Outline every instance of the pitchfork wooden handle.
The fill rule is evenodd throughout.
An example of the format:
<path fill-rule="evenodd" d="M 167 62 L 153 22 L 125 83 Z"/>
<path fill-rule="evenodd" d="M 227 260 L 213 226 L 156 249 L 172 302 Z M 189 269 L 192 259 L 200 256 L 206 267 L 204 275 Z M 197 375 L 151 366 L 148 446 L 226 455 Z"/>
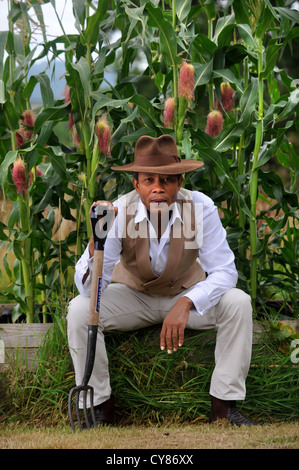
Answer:
<path fill-rule="evenodd" d="M 93 232 L 94 244 L 94 254 L 92 278 L 91 292 L 89 316 L 89 326 L 98 326 L 99 317 L 100 299 L 102 283 L 103 258 L 104 256 L 104 247 L 107 235 L 112 225 L 114 217 L 114 211 L 113 207 L 109 207 L 106 205 L 93 205 L 91 212 L 91 223 Z"/>
<path fill-rule="evenodd" d="M 91 290 L 90 304 L 89 315 L 89 325 L 94 325 L 94 326 L 98 325 L 99 317 L 99 302 L 101 293 L 102 275 L 103 262 L 104 252 L 103 250 L 95 250 L 94 253 Z"/>

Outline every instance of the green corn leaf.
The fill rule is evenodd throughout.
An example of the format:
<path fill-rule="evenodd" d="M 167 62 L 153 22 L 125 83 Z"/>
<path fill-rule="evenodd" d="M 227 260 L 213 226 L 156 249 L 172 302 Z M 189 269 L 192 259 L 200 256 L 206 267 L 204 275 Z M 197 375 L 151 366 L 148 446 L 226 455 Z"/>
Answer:
<path fill-rule="evenodd" d="M 77 19 L 83 24 L 84 20 L 85 8 L 85 2 L 82 2 L 82 0 L 72 0 L 74 14 Z"/>
<path fill-rule="evenodd" d="M 87 26 L 86 30 L 82 33 L 81 38 L 81 43 L 86 46 L 87 45 L 93 46 L 96 45 L 99 35 L 100 31 L 99 26 L 101 22 L 107 15 L 107 11 L 109 3 L 108 0 L 100 0 L 95 14 L 91 16 L 87 19 Z"/>
<path fill-rule="evenodd" d="M 9 240 L 8 236 L 4 233 L 4 231 L 7 227 L 6 226 L 3 222 L 0 221 L 0 240 L 4 240 L 7 241 Z"/>
<path fill-rule="evenodd" d="M 78 73 L 80 77 L 81 83 L 83 89 L 84 95 L 85 105 L 87 106 L 88 105 L 90 89 L 90 71 L 89 66 L 87 60 L 83 57 L 81 57 L 78 63 L 74 64 L 73 67 Z"/>
<path fill-rule="evenodd" d="M 1 31 L 0 34 L 0 77 L 2 77 L 3 67 L 3 59 L 5 50 L 5 46 L 7 39 L 7 31 Z"/>
<path fill-rule="evenodd" d="M 242 86 L 241 80 L 236 78 L 233 72 L 229 69 L 224 69 L 220 70 L 214 70 L 213 73 L 213 77 L 219 79 L 223 82 L 228 82 L 233 83 L 236 87 L 236 91 L 241 94 L 243 94 L 244 90 Z"/>
<path fill-rule="evenodd" d="M 25 86 L 23 94 L 25 99 L 29 99 L 37 83 L 39 83 L 42 97 L 43 104 L 44 108 L 54 106 L 54 97 L 49 77 L 44 73 L 40 74 L 31 76 L 26 86 Z"/>
<path fill-rule="evenodd" d="M 47 39 L 46 32 L 45 22 L 41 5 L 38 3 L 32 2 L 32 6 L 38 19 L 40 29 L 41 29 L 43 37 L 43 40 L 45 44 L 47 43 Z"/>
<path fill-rule="evenodd" d="M 74 112 L 80 112 L 81 118 L 83 120 L 85 119 L 90 97 L 90 71 L 88 63 L 84 57 L 81 57 L 78 63 L 74 64 L 68 64 L 67 68 L 69 75 L 67 78 L 67 82 L 70 87 L 70 95 L 72 104 L 72 108 Z"/>
<path fill-rule="evenodd" d="M 0 166 L 0 185 L 2 188 L 5 193 L 8 185 L 8 174 L 9 168 L 16 159 L 18 155 L 18 151 L 9 151 L 6 155 L 3 161 Z"/>
<path fill-rule="evenodd" d="M 218 39 L 219 36 L 225 27 L 231 24 L 234 24 L 235 22 L 235 18 L 234 14 L 230 14 L 232 15 L 225 16 L 220 18 L 217 22 L 213 39 L 214 42 L 217 43 Z"/>
<path fill-rule="evenodd" d="M 232 39 L 232 35 L 235 27 L 235 24 L 228 24 L 223 28 L 218 36 L 217 40 L 218 48 L 220 48 L 231 45 L 230 44 Z"/>
<path fill-rule="evenodd" d="M 34 126 L 34 131 L 37 132 L 41 129 L 42 125 L 48 121 L 58 121 L 63 119 L 68 116 L 69 116 L 70 110 L 70 103 L 63 103 L 65 104 L 55 107 L 50 107 L 43 110 L 37 117 Z"/>
<path fill-rule="evenodd" d="M 145 127 L 144 127 L 130 134 L 122 136 L 119 140 L 119 142 L 136 142 L 141 136 L 145 135 L 155 137 L 157 136 L 155 131 L 152 129 Z"/>
<path fill-rule="evenodd" d="M 156 124 L 155 114 L 154 113 L 154 109 L 150 101 L 149 101 L 143 96 L 136 94 L 132 97 L 131 96 L 130 102 L 131 102 L 137 105 L 141 113 L 145 118 L 149 118 L 149 120 L 155 124 Z"/>
<path fill-rule="evenodd" d="M 10 280 L 13 280 L 13 277 L 12 272 L 9 265 L 7 258 L 7 253 L 6 253 L 3 258 L 3 266 L 7 275 Z"/>
<path fill-rule="evenodd" d="M 191 5 L 191 0 L 177 0 L 176 9 L 177 16 L 180 21 L 183 21 L 188 15 L 190 11 Z"/>
<path fill-rule="evenodd" d="M 121 107 L 128 103 L 131 99 L 129 96 L 129 98 L 121 99 L 112 99 L 101 93 L 97 92 L 92 92 L 91 95 L 95 100 L 96 98 L 96 102 L 93 107 L 93 116 L 95 116 L 101 108 L 106 107 L 116 108 Z"/>
<path fill-rule="evenodd" d="M 46 206 L 47 208 L 51 202 L 53 193 L 53 189 L 52 188 L 48 188 L 46 191 L 46 192 L 43 197 L 39 200 L 39 202 L 32 207 L 32 214 L 34 215 L 45 210 Z"/>
<path fill-rule="evenodd" d="M 263 10 L 258 22 L 256 32 L 256 37 L 263 40 L 265 36 L 266 32 L 269 27 L 270 24 L 274 17 L 273 14 L 273 10 L 270 10 L 264 3 L 263 8 Z"/>
<path fill-rule="evenodd" d="M 251 50 L 256 51 L 258 47 L 257 43 L 254 37 L 253 36 L 252 31 L 249 25 L 247 24 L 236 24 L 239 33 L 243 40 L 246 47 Z"/>
<path fill-rule="evenodd" d="M 213 20 L 216 18 L 217 14 L 216 9 L 214 4 L 214 0 L 206 0 L 204 3 L 204 8 L 205 6 L 206 13 L 209 19 Z"/>
<path fill-rule="evenodd" d="M 96 101 L 92 109 L 92 117 L 90 125 L 91 129 L 93 129 L 95 124 L 97 114 L 103 111 L 103 108 L 106 112 L 106 108 L 114 108 L 112 109 L 123 107 L 130 101 L 131 101 L 131 98 L 122 99 L 112 99 L 103 94 L 99 92 L 92 92 L 91 97 L 96 100 Z"/>
<path fill-rule="evenodd" d="M 59 148 L 52 147 L 48 147 L 44 149 L 44 153 L 50 158 L 52 166 L 56 173 L 60 176 L 63 181 L 65 181 L 68 177 L 66 170 L 66 163 L 64 157 L 64 156 Z"/>
<path fill-rule="evenodd" d="M 14 107 L 11 101 L 5 101 L 5 102 L 2 106 L 3 111 L 4 113 L 5 121 L 7 126 L 11 131 L 16 130 L 19 128 L 19 123 L 18 116 Z"/>
<path fill-rule="evenodd" d="M 285 119 L 291 115 L 298 106 L 299 102 L 299 90 L 298 88 L 293 91 L 289 94 L 288 100 L 283 110 L 278 116 L 278 120 L 280 121 Z"/>
<path fill-rule="evenodd" d="M 278 7 L 274 7 L 274 9 L 280 16 L 285 18 L 296 23 L 299 23 L 299 12 L 295 10 L 290 8 Z"/>
<path fill-rule="evenodd" d="M 161 51 L 164 58 L 169 65 L 174 67 L 177 63 L 177 41 L 175 33 L 171 24 L 167 21 L 164 18 L 162 10 L 160 8 L 156 8 L 150 3 L 146 3 L 146 9 L 148 12 L 151 20 L 154 25 L 159 29 L 160 35 L 160 39 Z"/>
<path fill-rule="evenodd" d="M 214 165 L 220 175 L 227 176 L 226 170 L 225 169 L 222 163 L 219 153 L 212 149 L 204 147 L 200 147 L 199 145 L 195 145 L 196 149 L 201 160 L 202 160 L 208 165 Z"/>
<path fill-rule="evenodd" d="M 0 104 L 1 104 L 5 103 L 6 99 L 5 101 L 5 85 L 3 81 L 3 80 L 0 79 Z"/>
<path fill-rule="evenodd" d="M 135 22 L 135 24 L 139 21 L 141 22 L 142 26 L 142 30 L 145 31 L 146 24 L 145 23 L 145 17 L 143 16 L 144 6 L 131 9 L 126 5 L 125 6 L 125 11 L 127 14 L 131 19 L 131 21 Z"/>
<path fill-rule="evenodd" d="M 243 123 L 238 123 L 236 124 L 231 124 L 226 126 L 219 135 L 213 141 L 213 149 L 218 152 L 224 152 L 231 148 L 233 145 L 239 138 L 243 132 L 244 131 L 244 127 Z"/>
<path fill-rule="evenodd" d="M 249 14 L 246 2 L 244 1 L 235 1 L 233 4 L 233 8 L 236 20 L 236 24 L 246 24 L 250 25 L 250 21 Z"/>
<path fill-rule="evenodd" d="M 15 52 L 14 36 L 12 32 L 10 31 L 8 31 L 7 36 L 5 49 L 8 54 L 14 54 Z"/>
<path fill-rule="evenodd" d="M 194 83 L 195 87 L 207 84 L 210 80 L 212 74 L 213 68 L 213 60 L 212 60 L 205 64 L 194 64 Z"/>
<path fill-rule="evenodd" d="M 256 78 L 252 78 L 251 82 L 247 89 L 245 91 L 240 100 L 240 108 L 241 112 L 240 121 L 242 121 L 244 125 L 248 123 L 257 105 L 258 89 L 258 81 Z"/>
<path fill-rule="evenodd" d="M 211 59 L 217 47 L 215 43 L 207 38 L 206 36 L 200 33 L 199 34 L 198 33 L 193 41 L 192 46 L 199 55 Z"/>

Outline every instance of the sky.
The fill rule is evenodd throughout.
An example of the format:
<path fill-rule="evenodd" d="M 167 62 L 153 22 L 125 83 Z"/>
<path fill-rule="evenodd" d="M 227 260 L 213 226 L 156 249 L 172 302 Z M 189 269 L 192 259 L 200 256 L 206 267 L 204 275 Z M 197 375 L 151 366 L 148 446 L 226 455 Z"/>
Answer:
<path fill-rule="evenodd" d="M 74 19 L 72 11 L 72 0 L 56 0 L 56 8 L 63 23 L 64 28 L 68 34 L 73 33 L 78 33 L 74 25 Z M 45 20 L 47 28 L 51 27 L 51 33 L 56 36 L 61 35 L 61 29 L 59 25 L 53 8 L 50 2 L 46 4 L 42 5 Z M 8 13 L 8 6 L 9 0 L 0 0 L 0 9 L 1 13 L 0 18 L 0 31 L 4 31 L 8 29 L 7 15 Z M 292 7 L 298 10 L 299 8 L 299 0 L 295 0 Z"/>
<path fill-rule="evenodd" d="M 72 0 L 56 0 L 56 7 L 57 11 L 65 29 L 67 34 L 74 33 L 78 33 L 74 25 L 74 19 L 72 11 Z M 62 32 L 58 22 L 53 8 L 50 2 L 46 4 L 42 5 L 43 14 L 47 29 L 51 31 L 51 35 L 58 36 L 62 34 Z M 0 18 L 0 31 L 4 31 L 8 29 L 8 23 L 7 19 L 8 11 L 8 0 L 0 0 L 0 9 L 1 13 Z"/>
<path fill-rule="evenodd" d="M 78 33 L 74 25 L 75 21 L 72 10 L 72 0 L 55 0 L 56 8 L 60 18 L 62 21 L 64 29 L 67 34 Z M 48 33 L 55 37 L 61 35 L 62 31 L 60 27 L 51 2 L 48 3 L 43 5 L 42 4 L 42 8 L 47 29 Z M 0 0 L 0 31 L 8 30 L 8 20 L 7 22 L 8 8 L 9 0 Z M 295 0 L 292 7 L 297 10 L 299 10 L 299 0 Z"/>
<path fill-rule="evenodd" d="M 75 21 L 72 10 L 72 0 L 56 0 L 56 10 L 63 24 L 66 34 L 78 33 L 78 32 L 74 25 Z M 63 34 L 55 13 L 54 9 L 50 2 L 41 6 L 42 8 L 45 24 L 48 41 L 54 38 Z M 55 78 L 51 77 L 51 85 L 55 98 L 60 99 L 62 98 L 65 85 L 65 80 L 60 77 L 65 71 L 61 64 L 61 62 L 57 61 L 56 68 Z M 7 18 L 9 0 L 0 0 L 0 31 L 8 31 L 8 22 Z M 46 66 L 47 66 L 46 61 L 42 62 L 38 61 L 32 68 L 30 74 L 37 74 L 43 72 Z M 33 94 L 31 98 L 34 103 L 40 103 L 41 97 L 39 85 L 37 85 L 34 90 Z M 42 42 L 41 36 L 37 36 L 35 32 L 33 36 L 37 42 Z M 32 7 L 30 14 L 34 15 L 34 11 Z M 38 53 L 39 49 L 37 49 L 36 54 Z M 50 74 L 50 71 L 45 72 Z"/>

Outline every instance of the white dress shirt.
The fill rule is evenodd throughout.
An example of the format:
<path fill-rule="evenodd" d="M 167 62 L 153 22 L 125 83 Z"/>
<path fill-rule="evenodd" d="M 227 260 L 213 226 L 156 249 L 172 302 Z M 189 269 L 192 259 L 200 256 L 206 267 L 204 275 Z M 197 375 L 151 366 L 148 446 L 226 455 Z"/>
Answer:
<path fill-rule="evenodd" d="M 211 198 L 200 192 L 194 190 L 192 193 L 196 224 L 200 240 L 198 252 L 201 266 L 207 274 L 207 279 L 196 284 L 185 295 L 193 301 L 195 313 L 202 316 L 208 309 L 217 304 L 223 294 L 228 290 L 236 286 L 238 276 L 234 261 L 234 255 L 226 240 L 226 232 L 219 217 L 217 208 Z M 118 207 L 118 214 L 105 242 L 102 287 L 102 292 L 112 280 L 112 272 L 116 262 L 119 261 L 122 247 L 122 242 L 120 225 L 123 218 L 123 210 L 122 205 L 118 200 L 113 204 Z M 180 213 L 175 203 L 169 223 L 160 240 L 156 236 L 154 230 L 149 220 L 149 229 L 150 258 L 152 269 L 158 276 L 163 272 L 168 255 L 171 227 L 177 217 L 181 218 Z M 93 258 L 89 257 L 88 246 L 76 265 L 75 274 L 75 282 L 80 294 L 86 297 L 90 297 Z M 143 203 L 139 200 L 134 222 L 139 222 L 147 216 L 147 211 Z M 82 280 L 89 267 L 90 272 L 83 285 Z M 200 207 L 200 215 L 198 210 Z"/>

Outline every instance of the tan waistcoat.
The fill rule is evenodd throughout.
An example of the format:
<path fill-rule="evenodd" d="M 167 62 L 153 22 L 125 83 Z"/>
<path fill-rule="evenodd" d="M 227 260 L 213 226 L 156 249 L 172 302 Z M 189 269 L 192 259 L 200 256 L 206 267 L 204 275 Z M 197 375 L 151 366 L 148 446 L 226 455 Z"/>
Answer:
<path fill-rule="evenodd" d="M 136 290 L 155 296 L 174 296 L 197 283 L 205 279 L 205 274 L 199 262 L 198 255 L 198 247 L 195 241 L 195 217 L 191 191 L 182 188 L 179 192 L 177 201 L 180 209 L 182 219 L 188 222 L 183 224 L 177 217 L 172 227 L 167 263 L 160 277 L 154 273 L 151 266 L 149 252 L 148 223 L 146 219 L 136 225 L 134 221 L 138 205 L 139 197 L 135 190 L 121 198 L 125 213 L 126 230 L 122 239 L 122 249 L 120 261 L 115 266 L 113 273 L 112 281 L 124 284 Z M 129 207 L 129 211 L 125 210 Z"/>

